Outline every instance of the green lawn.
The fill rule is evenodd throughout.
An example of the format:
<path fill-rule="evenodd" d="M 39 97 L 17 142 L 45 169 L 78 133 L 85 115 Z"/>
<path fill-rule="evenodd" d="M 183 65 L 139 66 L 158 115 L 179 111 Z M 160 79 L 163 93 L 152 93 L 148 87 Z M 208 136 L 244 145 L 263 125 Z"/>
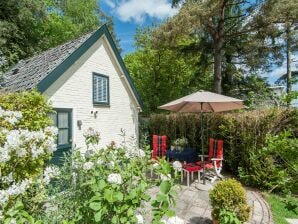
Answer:
<path fill-rule="evenodd" d="M 273 194 L 269 194 L 265 193 L 264 195 L 271 208 L 272 211 L 275 224 L 288 224 L 288 223 L 285 218 L 297 218 L 298 220 L 298 199 L 293 197 L 281 197 Z M 286 203 L 286 201 L 290 202 L 291 203 Z"/>

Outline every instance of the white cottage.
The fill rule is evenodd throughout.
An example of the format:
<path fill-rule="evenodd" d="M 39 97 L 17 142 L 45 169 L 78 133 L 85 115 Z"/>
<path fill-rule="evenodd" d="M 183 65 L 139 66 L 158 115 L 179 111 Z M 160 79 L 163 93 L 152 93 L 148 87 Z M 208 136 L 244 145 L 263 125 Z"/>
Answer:
<path fill-rule="evenodd" d="M 101 135 L 101 145 L 104 146 L 108 144 L 112 141 L 119 143 L 123 140 L 120 134 L 121 129 L 125 130 L 127 136 L 133 136 L 138 137 L 138 113 L 141 111 L 142 103 L 126 68 L 106 25 L 104 25 L 96 31 L 83 36 L 77 39 L 48 50 L 34 57 L 21 61 L 7 72 L 2 87 L 6 91 L 21 91 L 35 88 L 46 96 L 53 106 L 57 113 L 52 115 L 53 119 L 59 130 L 58 137 L 58 148 L 60 152 L 75 146 L 80 147 L 85 147 L 83 134 L 85 130 L 91 127 L 99 131 Z"/>

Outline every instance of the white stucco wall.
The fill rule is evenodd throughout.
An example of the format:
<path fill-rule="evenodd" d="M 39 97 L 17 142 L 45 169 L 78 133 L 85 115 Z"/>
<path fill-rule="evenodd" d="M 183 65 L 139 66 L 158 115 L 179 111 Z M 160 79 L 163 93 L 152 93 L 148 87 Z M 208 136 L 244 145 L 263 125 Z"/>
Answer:
<path fill-rule="evenodd" d="M 73 145 L 77 147 L 85 147 L 83 132 L 90 127 L 99 131 L 101 135 L 101 146 L 107 146 L 112 140 L 119 144 L 123 141 L 120 135 L 121 128 L 125 130 L 127 136 L 138 136 L 138 106 L 136 101 L 129 88 L 130 88 L 117 63 L 108 43 L 104 36 L 87 51 L 83 54 L 77 62 L 73 65 L 57 80 L 47 89 L 44 93 L 52 104 L 54 108 L 69 108 L 73 110 L 72 129 L 73 141 Z M 110 96 L 110 107 L 93 105 L 92 88 L 92 72 L 100 73 L 109 76 Z M 77 125 L 77 120 L 82 120 L 81 131 Z M 97 117 L 90 113 L 98 110 Z"/>

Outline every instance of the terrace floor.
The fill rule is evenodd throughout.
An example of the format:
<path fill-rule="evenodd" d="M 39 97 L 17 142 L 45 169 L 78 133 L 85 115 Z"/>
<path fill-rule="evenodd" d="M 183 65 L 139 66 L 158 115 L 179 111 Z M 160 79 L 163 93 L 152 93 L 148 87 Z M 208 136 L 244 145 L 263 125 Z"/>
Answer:
<path fill-rule="evenodd" d="M 190 187 L 188 187 L 182 184 L 177 191 L 177 195 L 175 211 L 177 216 L 185 221 L 185 224 L 212 224 L 211 213 L 212 209 L 209 200 L 208 190 L 199 190 L 198 182 L 194 182 Z M 270 208 L 267 203 L 263 198 L 260 193 L 252 189 L 246 189 L 248 203 L 252 209 L 250 221 L 247 223 L 254 224 L 273 224 L 273 218 L 271 213 Z M 150 190 L 150 193 L 153 197 L 158 192 L 158 188 L 154 188 Z M 210 188 L 212 186 L 209 184 Z"/>

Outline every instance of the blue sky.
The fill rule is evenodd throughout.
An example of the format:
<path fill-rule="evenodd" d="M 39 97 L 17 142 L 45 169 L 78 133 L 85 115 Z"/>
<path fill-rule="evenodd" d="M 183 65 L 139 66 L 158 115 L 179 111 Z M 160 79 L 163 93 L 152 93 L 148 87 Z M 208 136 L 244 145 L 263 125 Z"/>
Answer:
<path fill-rule="evenodd" d="M 135 32 L 138 27 L 144 27 L 149 26 L 155 23 L 159 23 L 170 16 L 174 15 L 178 10 L 171 7 L 171 1 L 167 0 L 100 0 L 100 5 L 102 10 L 109 15 L 113 17 L 115 26 L 115 31 L 117 36 L 120 40 L 120 44 L 122 49 L 122 56 L 130 52 L 134 51 L 134 36 Z"/>

